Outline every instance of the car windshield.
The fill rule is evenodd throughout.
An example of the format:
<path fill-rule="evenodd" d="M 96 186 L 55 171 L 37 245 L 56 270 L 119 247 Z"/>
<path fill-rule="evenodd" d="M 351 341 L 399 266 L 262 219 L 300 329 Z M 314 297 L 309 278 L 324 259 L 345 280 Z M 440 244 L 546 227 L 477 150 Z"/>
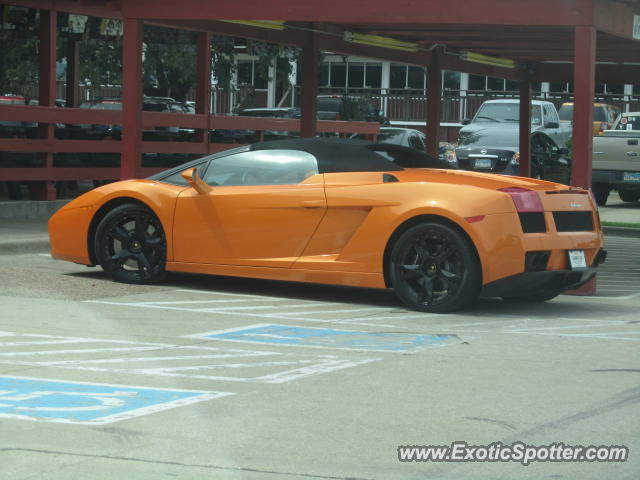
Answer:
<path fill-rule="evenodd" d="M 519 122 L 519 103 L 484 103 L 478 111 L 474 120 L 474 122 Z M 540 105 L 531 105 L 531 118 L 532 124 L 537 125 L 541 124 L 541 112 Z"/>
<path fill-rule="evenodd" d="M 560 120 L 567 121 L 573 121 L 573 115 L 574 105 L 563 105 L 558 112 Z M 605 107 L 601 106 L 594 106 L 593 111 L 593 121 L 607 121 L 605 111 Z"/>
<path fill-rule="evenodd" d="M 377 138 L 378 142 L 392 143 L 397 144 L 402 144 L 405 135 L 405 131 L 400 129 L 391 129 L 387 130 L 381 130 Z"/>

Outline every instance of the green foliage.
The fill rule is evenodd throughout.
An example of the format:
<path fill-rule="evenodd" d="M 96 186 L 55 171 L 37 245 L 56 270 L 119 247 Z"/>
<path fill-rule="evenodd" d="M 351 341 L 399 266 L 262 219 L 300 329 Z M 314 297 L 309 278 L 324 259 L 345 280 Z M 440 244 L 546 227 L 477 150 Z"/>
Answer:
<path fill-rule="evenodd" d="M 80 81 L 90 87 L 93 96 L 95 97 L 101 85 L 120 85 L 122 78 L 122 39 L 119 37 L 104 37 L 102 38 L 85 38 L 80 43 Z"/>
<path fill-rule="evenodd" d="M 214 36 L 212 41 L 211 56 L 211 67 L 213 76 L 215 79 L 219 88 L 223 90 L 230 90 L 232 79 L 236 69 L 235 64 L 236 55 L 234 38 L 226 36 Z"/>
<path fill-rule="evenodd" d="M 347 121 L 364 121 L 366 108 L 365 106 L 366 102 L 363 98 L 350 97 L 346 95 L 342 95 L 342 104 L 340 110 L 340 119 Z"/>
<path fill-rule="evenodd" d="M 172 97 L 183 102 L 192 87 L 196 84 L 196 43 L 195 33 L 187 31 L 149 26 L 144 31 L 145 54 L 144 59 L 144 76 L 143 86 L 145 94 Z"/>

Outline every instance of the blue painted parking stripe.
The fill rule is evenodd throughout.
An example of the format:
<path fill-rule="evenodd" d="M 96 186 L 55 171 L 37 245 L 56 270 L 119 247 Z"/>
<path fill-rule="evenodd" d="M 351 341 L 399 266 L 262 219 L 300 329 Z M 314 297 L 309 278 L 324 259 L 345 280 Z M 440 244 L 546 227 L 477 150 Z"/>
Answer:
<path fill-rule="evenodd" d="M 275 324 L 257 324 L 244 327 L 192 335 L 187 337 L 236 342 L 267 344 L 320 348 L 331 348 L 351 350 L 394 352 L 405 352 L 458 339 L 455 335 L 440 334 L 432 335 L 425 335 L 406 333 L 369 332 L 350 330 L 305 327 Z"/>
<path fill-rule="evenodd" d="M 153 388 L 93 383 L 62 381 L 34 378 L 7 376 L 0 376 L 0 418 L 5 418 L 63 423 L 90 424 L 104 424 L 149 414 L 181 406 L 232 395 L 232 392 L 213 392 L 190 390 Z"/>

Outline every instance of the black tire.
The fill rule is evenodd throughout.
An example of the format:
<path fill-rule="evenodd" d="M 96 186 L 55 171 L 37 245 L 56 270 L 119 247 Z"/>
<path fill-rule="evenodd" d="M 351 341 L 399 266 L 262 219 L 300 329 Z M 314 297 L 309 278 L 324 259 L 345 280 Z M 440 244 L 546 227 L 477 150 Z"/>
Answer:
<path fill-rule="evenodd" d="M 142 284 L 155 283 L 163 279 L 165 274 L 166 252 L 166 240 L 161 223 L 152 211 L 141 204 L 130 203 L 121 205 L 108 212 L 98 225 L 95 237 L 95 250 L 97 262 L 112 279 L 123 283 Z"/>
<path fill-rule="evenodd" d="M 597 206 L 605 206 L 606 204 L 610 189 L 608 185 L 603 183 L 594 183 L 592 186 L 592 191 L 596 200 Z"/>
<path fill-rule="evenodd" d="M 639 200 L 640 198 L 640 192 L 636 191 L 624 190 L 619 190 L 618 194 L 621 200 L 627 202 L 635 202 Z"/>
<path fill-rule="evenodd" d="M 461 308 L 477 299 L 481 285 L 481 269 L 473 246 L 467 237 L 453 228 L 441 223 L 429 222 L 413 226 L 403 233 L 393 247 L 389 260 L 388 271 L 390 282 L 396 293 L 403 302 L 412 309 L 427 312 L 451 312 Z"/>
<path fill-rule="evenodd" d="M 548 301 L 558 296 L 562 292 L 557 292 L 546 292 L 535 294 L 518 296 L 502 297 L 504 301 L 512 302 L 516 303 L 540 303 Z"/>

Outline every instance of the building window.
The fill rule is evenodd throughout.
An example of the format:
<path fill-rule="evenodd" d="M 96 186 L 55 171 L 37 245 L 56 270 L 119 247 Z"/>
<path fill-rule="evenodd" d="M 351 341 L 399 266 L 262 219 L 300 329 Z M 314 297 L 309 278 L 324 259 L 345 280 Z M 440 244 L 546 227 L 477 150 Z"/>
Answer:
<path fill-rule="evenodd" d="M 488 77 L 487 80 L 487 90 L 502 91 L 504 91 L 505 87 L 504 86 L 504 79 L 492 77 Z"/>
<path fill-rule="evenodd" d="M 415 89 L 419 89 L 424 90 L 425 86 L 425 69 L 422 67 L 412 66 L 408 66 L 408 77 L 407 84 L 408 88 Z"/>
<path fill-rule="evenodd" d="M 373 64 L 367 63 L 366 68 L 365 87 L 370 88 L 381 88 L 382 84 L 382 64 Z"/>
<path fill-rule="evenodd" d="M 460 72 L 443 71 L 443 88 L 447 90 L 460 90 Z"/>
<path fill-rule="evenodd" d="M 338 87 L 342 88 L 346 86 L 346 79 L 347 67 L 345 63 L 330 63 L 330 85 L 333 87 Z"/>
<path fill-rule="evenodd" d="M 407 69 L 407 65 L 400 65 L 392 64 L 390 68 L 390 88 L 395 89 L 402 89 L 406 88 L 407 82 L 406 83 Z"/>
<path fill-rule="evenodd" d="M 511 80 L 505 80 L 505 90 L 508 91 L 519 91 L 519 83 L 515 81 Z M 533 86 L 532 84 L 532 88 L 533 90 Z M 538 90 L 539 92 L 539 87 Z"/>
<path fill-rule="evenodd" d="M 472 75 L 474 74 L 470 75 L 469 76 L 469 90 L 485 90 L 486 88 L 486 78 L 488 77 L 477 75 Z"/>
<path fill-rule="evenodd" d="M 330 84 L 329 79 L 329 64 L 323 64 L 319 66 L 318 77 L 318 86 L 327 86 Z M 298 75 L 301 75 L 301 69 L 298 69 Z M 298 84 L 299 86 L 301 82 L 299 79 Z"/>
<path fill-rule="evenodd" d="M 348 62 L 348 86 L 352 88 L 360 88 L 364 87 L 364 83 L 365 63 Z"/>
<path fill-rule="evenodd" d="M 237 64 L 237 85 L 253 85 L 256 90 L 263 90 L 267 89 L 267 80 L 259 75 L 257 71 L 255 61 L 251 60 L 239 60 Z"/>

